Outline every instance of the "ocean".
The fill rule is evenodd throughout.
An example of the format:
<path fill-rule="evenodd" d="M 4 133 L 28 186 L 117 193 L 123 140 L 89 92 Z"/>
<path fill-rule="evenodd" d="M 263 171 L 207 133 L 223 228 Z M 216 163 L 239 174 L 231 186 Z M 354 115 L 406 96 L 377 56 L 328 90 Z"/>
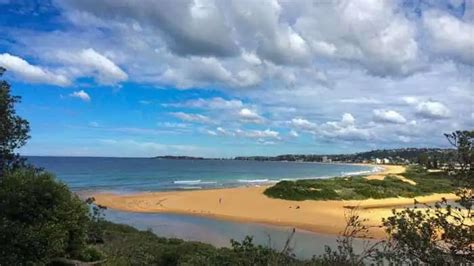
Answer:
<path fill-rule="evenodd" d="M 89 192 L 98 191 L 102 192 L 129 193 L 149 191 L 163 191 L 250 186 L 270 184 L 280 181 L 307 178 L 326 178 L 336 176 L 362 174 L 375 171 L 374 167 L 357 165 L 286 162 L 271 162 L 220 160 L 182 160 L 131 158 L 56 157 L 27 157 L 28 161 L 37 167 L 43 168 L 55 174 L 57 178 L 69 186 L 74 192 Z M 142 230 L 148 229 L 161 236 L 208 243 L 220 247 L 229 247 L 231 239 L 241 241 L 248 235 L 253 236 L 254 242 L 263 245 L 269 245 L 277 250 L 281 249 L 293 228 L 292 227 L 228 221 L 204 217 L 185 215 L 158 213 L 136 213 L 119 211 L 108 209 L 105 213 L 107 219 L 113 222 L 127 224 Z M 326 245 L 336 248 L 336 236 L 315 233 L 297 229 L 291 244 L 294 252 L 298 258 L 310 258 L 314 255 L 322 254 Z M 355 240 L 355 249 L 361 249 L 367 240 Z"/>
<path fill-rule="evenodd" d="M 307 163 L 299 162 L 271 162 L 224 160 L 184 160 L 137 158 L 105 158 L 83 157 L 27 157 L 28 161 L 34 165 L 45 169 L 55 174 L 59 180 L 63 181 L 74 191 L 108 191 L 120 193 L 151 191 L 163 191 L 197 189 L 220 188 L 272 184 L 282 180 L 291 180 L 307 178 L 325 178 L 335 176 L 362 174 L 374 171 L 374 167 L 368 166 L 341 164 Z"/>

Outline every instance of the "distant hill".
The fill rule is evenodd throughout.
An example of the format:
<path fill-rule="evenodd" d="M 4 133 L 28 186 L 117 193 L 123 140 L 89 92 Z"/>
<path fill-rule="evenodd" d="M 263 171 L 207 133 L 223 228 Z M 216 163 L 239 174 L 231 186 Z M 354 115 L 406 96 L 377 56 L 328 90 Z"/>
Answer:
<path fill-rule="evenodd" d="M 416 163 L 425 164 L 436 161 L 436 164 L 448 162 L 453 156 L 456 150 L 450 149 L 428 148 L 401 148 L 399 149 L 386 149 L 350 154 L 324 155 L 305 155 L 291 154 L 275 156 L 261 156 L 239 157 L 234 158 L 238 160 L 275 161 L 293 161 L 316 162 L 344 162 L 357 163 L 372 162 L 377 159 L 387 159 L 391 163 Z"/>
<path fill-rule="evenodd" d="M 416 163 L 421 164 L 431 168 L 436 168 L 440 165 L 445 164 L 452 161 L 452 158 L 455 158 L 455 149 L 425 148 L 400 148 L 398 149 L 381 149 L 351 154 L 333 154 L 329 155 L 319 154 L 289 154 L 274 156 L 243 156 L 235 157 L 234 160 L 268 161 L 290 161 L 313 162 L 333 162 L 356 163 L 375 163 L 407 164 Z M 187 156 L 175 156 L 168 155 L 164 156 L 157 156 L 152 159 L 184 160 L 227 160 L 225 159 L 210 158 Z"/>
<path fill-rule="evenodd" d="M 167 155 L 165 156 L 159 156 L 152 158 L 155 159 L 161 159 L 178 160 L 207 160 L 207 158 L 200 157 L 184 156 L 173 156 Z"/>

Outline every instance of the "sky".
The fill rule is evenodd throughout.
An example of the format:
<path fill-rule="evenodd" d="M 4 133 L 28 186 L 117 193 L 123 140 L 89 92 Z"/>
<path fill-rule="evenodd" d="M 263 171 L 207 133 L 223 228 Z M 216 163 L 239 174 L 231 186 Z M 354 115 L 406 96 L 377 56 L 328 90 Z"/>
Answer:
<path fill-rule="evenodd" d="M 294 153 L 317 154 L 351 153 L 375 149 L 409 147 L 448 147 L 442 133 L 474 128 L 474 0 L 433 1 L 327 0 L 181 0 L 177 1 L 81 0 L 0 0 L 0 65 L 8 70 L 3 77 L 12 84 L 12 94 L 22 96 L 22 102 L 16 106 L 19 114 L 31 123 L 31 140 L 20 152 L 25 155 L 145 157 L 161 155 L 183 155 L 213 157 L 230 157 L 242 155 L 272 155 Z"/>

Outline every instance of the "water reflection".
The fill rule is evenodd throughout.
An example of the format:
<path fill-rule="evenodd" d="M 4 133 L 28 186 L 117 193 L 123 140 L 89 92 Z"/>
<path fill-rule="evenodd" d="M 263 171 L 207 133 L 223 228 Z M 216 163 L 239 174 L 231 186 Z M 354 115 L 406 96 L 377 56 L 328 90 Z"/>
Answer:
<path fill-rule="evenodd" d="M 171 238 L 176 238 L 207 243 L 220 247 L 230 247 L 230 239 L 241 241 L 248 235 L 253 235 L 255 244 L 268 245 L 278 250 L 282 249 L 293 228 L 289 227 L 273 226 L 254 223 L 246 223 L 226 221 L 195 216 L 171 214 L 141 213 L 137 213 L 121 212 L 107 209 L 106 214 L 107 219 L 113 222 L 130 225 L 141 230 L 145 230 L 150 229 L 159 236 Z M 318 255 L 323 254 L 326 246 L 336 247 L 336 236 L 315 233 L 297 229 L 290 246 L 298 258 L 310 258 L 314 255 Z M 355 250 L 361 249 L 363 245 L 364 240 L 355 240 Z"/>

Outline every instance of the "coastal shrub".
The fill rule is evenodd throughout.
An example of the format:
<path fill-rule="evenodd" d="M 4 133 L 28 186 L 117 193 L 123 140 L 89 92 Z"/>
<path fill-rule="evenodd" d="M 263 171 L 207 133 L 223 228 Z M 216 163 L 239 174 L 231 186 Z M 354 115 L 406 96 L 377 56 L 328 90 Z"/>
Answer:
<path fill-rule="evenodd" d="M 443 199 L 433 204 L 419 204 L 413 208 L 406 208 L 400 211 L 393 211 L 393 216 L 383 219 L 383 224 L 392 241 L 383 254 L 386 258 L 398 264 L 435 265 L 474 265 L 474 231 L 472 209 L 474 202 L 473 188 L 474 184 L 474 131 L 457 131 L 450 134 L 445 134 L 450 143 L 457 149 L 453 159 L 454 163 L 449 168 L 448 174 L 453 178 L 456 189 L 455 194 L 460 198 L 454 202 Z M 441 177 L 447 173 L 436 173 L 430 175 L 431 181 L 421 178 L 424 174 L 420 168 L 412 168 L 407 173 L 426 189 L 435 189 L 439 186 L 448 186 Z"/>
<path fill-rule="evenodd" d="M 371 198 L 378 199 L 393 197 L 411 197 L 427 195 L 434 193 L 447 193 L 455 191 L 455 180 L 449 176 L 444 172 L 431 173 L 419 167 L 409 167 L 407 172 L 402 175 L 416 182 L 416 185 L 405 182 L 393 176 L 388 176 L 381 180 L 368 180 L 361 176 L 347 177 L 339 177 L 328 179 L 302 180 L 292 181 L 282 181 L 266 189 L 264 193 L 269 197 L 300 201 L 303 200 L 358 200 Z"/>
<path fill-rule="evenodd" d="M 86 230 L 89 222 L 87 206 L 76 196 L 70 192 L 66 185 L 57 182 L 51 174 L 30 169 L 23 169 L 7 173 L 0 181 L 0 265 L 39 264 L 47 263 L 56 257 L 96 259 L 100 256 L 86 247 Z"/>

